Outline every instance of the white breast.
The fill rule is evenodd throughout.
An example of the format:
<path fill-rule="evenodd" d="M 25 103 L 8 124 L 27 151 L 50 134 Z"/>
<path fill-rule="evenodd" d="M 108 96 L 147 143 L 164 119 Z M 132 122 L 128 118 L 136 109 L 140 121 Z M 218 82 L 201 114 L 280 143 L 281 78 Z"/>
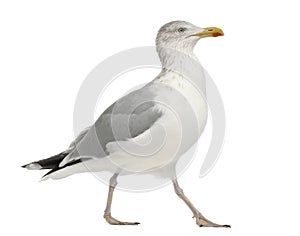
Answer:
<path fill-rule="evenodd" d="M 207 106 L 205 94 L 205 78 L 198 78 L 201 80 L 199 83 L 195 83 L 188 79 L 174 72 L 168 72 L 153 81 L 154 84 L 162 84 L 166 86 L 170 87 L 170 93 L 172 93 L 172 90 L 181 93 L 182 97 L 186 99 L 186 103 L 190 105 L 196 117 L 198 123 L 200 136 L 206 126 L 208 108 Z M 169 101 L 172 106 L 177 106 L 179 107 L 185 104 L 180 104 L 180 101 L 173 102 Z M 159 94 L 158 97 L 162 100 L 171 94 Z"/>

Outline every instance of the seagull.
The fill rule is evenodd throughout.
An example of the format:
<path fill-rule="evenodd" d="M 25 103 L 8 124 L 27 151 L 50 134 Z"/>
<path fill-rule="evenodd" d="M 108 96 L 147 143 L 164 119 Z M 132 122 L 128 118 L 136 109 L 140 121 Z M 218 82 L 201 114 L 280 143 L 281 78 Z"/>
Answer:
<path fill-rule="evenodd" d="M 203 227 L 231 227 L 227 225 L 217 224 L 205 218 L 184 193 L 177 180 L 176 166 L 181 157 L 195 144 L 201 135 L 206 124 L 208 111 L 205 93 L 205 76 L 202 68 L 193 50 L 199 40 L 206 37 L 216 37 L 224 35 L 223 31 L 216 27 L 201 28 L 185 21 L 173 21 L 164 25 L 159 29 L 156 39 L 156 49 L 162 65 L 161 71 L 151 82 L 140 88 L 126 94 L 108 107 L 92 125 L 83 130 L 75 139 L 66 150 L 49 158 L 29 163 L 21 167 L 31 170 L 49 169 L 50 171 L 43 176 L 41 180 L 54 179 L 61 179 L 77 173 L 107 171 L 111 174 L 107 200 L 104 217 L 109 224 L 116 225 L 136 225 L 140 223 L 121 221 L 111 216 L 111 208 L 114 191 L 118 183 L 118 176 L 145 173 L 153 174 L 158 178 L 168 178 L 173 185 L 175 192 L 191 210 L 198 226 Z"/>

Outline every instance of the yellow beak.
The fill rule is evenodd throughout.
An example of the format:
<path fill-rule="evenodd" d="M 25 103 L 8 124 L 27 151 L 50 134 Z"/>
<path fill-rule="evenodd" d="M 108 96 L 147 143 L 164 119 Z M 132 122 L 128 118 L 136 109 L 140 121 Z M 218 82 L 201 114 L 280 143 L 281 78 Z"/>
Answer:
<path fill-rule="evenodd" d="M 208 28 L 204 28 L 204 31 L 191 35 L 194 36 L 198 36 L 202 38 L 205 37 L 213 37 L 224 36 L 224 35 L 223 31 L 219 28 L 215 27 L 206 27 Z"/>

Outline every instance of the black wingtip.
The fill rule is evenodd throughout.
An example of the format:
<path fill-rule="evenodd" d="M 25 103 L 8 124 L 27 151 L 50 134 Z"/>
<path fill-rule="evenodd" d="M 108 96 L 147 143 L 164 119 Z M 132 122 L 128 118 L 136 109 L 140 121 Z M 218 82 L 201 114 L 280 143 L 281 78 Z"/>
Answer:
<path fill-rule="evenodd" d="M 42 166 L 37 162 L 33 162 L 22 166 L 20 167 L 25 168 L 29 170 L 38 170 L 42 169 Z"/>

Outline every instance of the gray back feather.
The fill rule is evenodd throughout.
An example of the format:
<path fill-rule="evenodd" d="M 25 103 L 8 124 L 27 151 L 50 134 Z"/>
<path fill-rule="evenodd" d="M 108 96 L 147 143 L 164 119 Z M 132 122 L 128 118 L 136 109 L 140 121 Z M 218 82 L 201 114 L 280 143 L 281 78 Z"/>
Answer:
<path fill-rule="evenodd" d="M 65 158 L 64 163 L 84 157 L 102 157 L 107 156 L 106 146 L 108 142 L 119 141 L 124 141 L 137 136 L 149 129 L 162 115 L 155 107 L 156 103 L 154 102 L 155 92 L 151 86 L 146 86 L 138 90 L 132 92 L 126 95 L 117 101 L 105 110 L 97 120 L 89 129 L 82 131 L 72 144 L 71 144 L 75 149 Z"/>

